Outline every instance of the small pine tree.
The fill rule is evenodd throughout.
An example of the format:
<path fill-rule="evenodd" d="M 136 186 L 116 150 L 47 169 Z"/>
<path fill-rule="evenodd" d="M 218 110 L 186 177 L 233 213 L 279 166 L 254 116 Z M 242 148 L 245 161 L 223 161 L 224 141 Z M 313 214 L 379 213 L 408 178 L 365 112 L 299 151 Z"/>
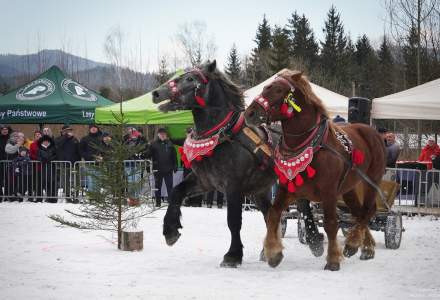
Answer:
<path fill-rule="evenodd" d="M 238 56 L 237 49 L 235 44 L 233 44 L 233 45 L 230 52 L 228 56 L 228 60 L 227 65 L 225 69 L 226 74 L 229 76 L 232 81 L 237 82 L 240 80 L 241 67 L 241 63 Z"/>
<path fill-rule="evenodd" d="M 124 137 L 126 125 L 125 119 L 123 115 L 113 114 L 118 124 L 110 128 L 112 139 L 109 146 L 98 146 L 97 148 L 102 154 L 102 159 L 86 171 L 86 176 L 91 176 L 96 188 L 87 191 L 87 200 L 75 211 L 67 209 L 65 210 L 70 216 L 75 218 L 75 220 L 68 220 L 64 217 L 59 215 L 50 215 L 49 218 L 61 224 L 80 229 L 109 230 L 117 232 L 118 242 L 118 249 L 121 249 L 121 243 L 122 231 L 126 228 L 131 228 L 135 227 L 140 218 L 154 211 L 154 205 L 149 205 L 152 203 L 151 194 L 143 195 L 146 196 L 136 200 L 134 207 L 128 198 L 136 191 L 144 190 L 149 187 L 148 172 L 145 167 L 145 164 L 129 163 L 125 162 L 137 153 L 141 152 L 145 146 L 139 146 L 135 147 L 127 145 Z"/>
<path fill-rule="evenodd" d="M 158 72 L 155 75 L 155 79 L 157 83 L 157 86 L 159 86 L 166 82 L 170 77 L 170 74 L 168 70 L 168 64 L 167 60 L 165 56 L 162 56 L 161 60 L 160 58 L 159 68 Z"/>

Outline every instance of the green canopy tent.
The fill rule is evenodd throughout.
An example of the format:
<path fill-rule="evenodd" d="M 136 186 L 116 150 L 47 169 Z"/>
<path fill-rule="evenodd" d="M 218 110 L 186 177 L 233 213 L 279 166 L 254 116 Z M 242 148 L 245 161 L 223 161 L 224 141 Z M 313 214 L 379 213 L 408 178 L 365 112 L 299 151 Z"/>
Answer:
<path fill-rule="evenodd" d="M 180 111 L 164 113 L 158 110 L 159 104 L 154 104 L 152 100 L 152 94 L 151 92 L 133 99 L 122 102 L 122 110 L 125 119 L 128 124 L 145 125 L 165 125 L 173 138 L 181 138 L 185 136 L 185 128 L 193 124 L 193 119 L 191 111 Z M 120 115 L 120 102 L 109 106 L 97 108 L 95 112 L 95 122 L 99 124 L 111 124 L 116 122 L 114 115 Z"/>
<path fill-rule="evenodd" d="M 0 122 L 4 123 L 23 124 L 35 124 L 39 123 L 54 124 L 89 124 L 94 122 L 95 107 L 109 105 L 114 103 L 71 79 L 67 78 L 57 66 L 53 66 L 29 83 L 5 95 L 0 97 Z"/>

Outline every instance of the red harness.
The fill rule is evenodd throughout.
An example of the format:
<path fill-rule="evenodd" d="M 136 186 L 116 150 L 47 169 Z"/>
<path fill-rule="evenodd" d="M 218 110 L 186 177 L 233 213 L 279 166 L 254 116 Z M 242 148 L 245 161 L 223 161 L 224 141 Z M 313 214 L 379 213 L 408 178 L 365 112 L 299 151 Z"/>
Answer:
<path fill-rule="evenodd" d="M 199 139 L 194 139 L 192 134 L 188 137 L 186 139 L 183 146 L 179 148 L 179 152 L 181 155 L 182 160 L 186 168 L 190 168 L 193 160 L 200 161 L 205 157 L 209 157 L 213 155 L 215 148 L 224 141 L 227 140 L 222 138 L 223 131 L 220 129 L 224 128 L 229 127 L 228 124 L 231 120 L 234 113 L 233 111 L 230 111 L 222 121 L 212 128 L 202 133 L 201 136 L 207 138 Z M 244 113 L 240 113 L 240 116 L 231 129 L 231 134 L 237 134 L 243 126 L 245 120 Z"/>

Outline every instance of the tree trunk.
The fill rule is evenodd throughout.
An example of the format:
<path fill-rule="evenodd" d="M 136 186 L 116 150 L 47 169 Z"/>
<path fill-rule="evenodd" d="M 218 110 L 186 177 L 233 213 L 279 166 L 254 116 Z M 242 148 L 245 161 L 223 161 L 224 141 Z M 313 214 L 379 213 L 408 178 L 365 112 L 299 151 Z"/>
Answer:
<path fill-rule="evenodd" d="M 143 231 L 135 232 L 129 232 L 123 231 L 122 233 L 122 237 L 121 250 L 126 251 L 139 251 L 143 249 Z"/>

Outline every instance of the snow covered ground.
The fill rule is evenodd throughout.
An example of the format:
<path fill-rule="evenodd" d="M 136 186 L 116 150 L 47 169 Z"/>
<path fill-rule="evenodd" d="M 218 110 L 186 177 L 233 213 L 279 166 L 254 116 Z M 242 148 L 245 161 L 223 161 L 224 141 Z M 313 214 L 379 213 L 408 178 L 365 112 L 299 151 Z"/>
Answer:
<path fill-rule="evenodd" d="M 404 234 L 401 248 L 397 250 L 385 249 L 383 233 L 373 232 L 377 243 L 376 258 L 371 261 L 360 261 L 358 253 L 354 258 L 344 260 L 339 272 L 323 271 L 325 257 L 314 258 L 308 248 L 298 242 L 296 234 L 296 222 L 289 220 L 285 243 L 284 260 L 277 269 L 273 269 L 258 260 L 265 231 L 263 220 L 259 212 L 244 212 L 242 236 L 245 247 L 244 263 L 239 269 L 223 269 L 218 266 L 229 245 L 229 233 L 226 223 L 226 209 L 183 208 L 183 227 L 181 238 L 173 248 L 166 245 L 161 233 L 164 210 L 157 211 L 152 217 L 144 220 L 141 225 L 144 231 L 144 250 L 140 252 L 123 252 L 117 250 L 110 232 L 83 231 L 58 226 L 46 216 L 52 213 L 62 213 L 64 208 L 73 206 L 65 204 L 0 203 L 0 299 L 229 299 L 440 299 L 440 221 L 432 221 L 428 218 L 404 219 Z"/>

